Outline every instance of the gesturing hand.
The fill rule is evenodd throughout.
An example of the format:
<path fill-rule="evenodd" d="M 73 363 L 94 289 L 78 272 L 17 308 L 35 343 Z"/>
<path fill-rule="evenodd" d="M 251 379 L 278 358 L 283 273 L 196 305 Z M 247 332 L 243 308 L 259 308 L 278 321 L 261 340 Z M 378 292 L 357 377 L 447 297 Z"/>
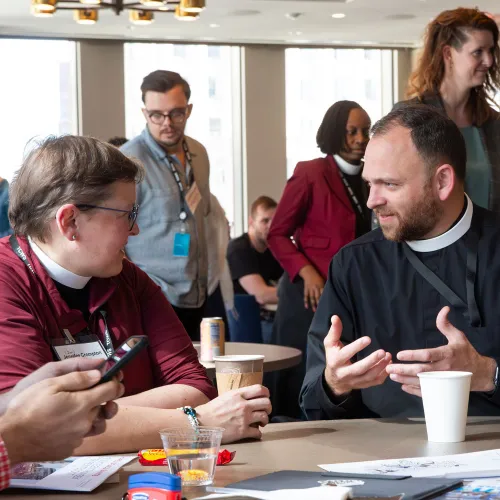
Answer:
<path fill-rule="evenodd" d="M 362 389 L 382 384 L 387 377 L 386 367 L 391 363 L 391 354 L 381 350 L 376 351 L 360 361 L 352 363 L 351 359 L 371 343 L 371 338 L 364 336 L 345 346 L 340 340 L 342 332 L 342 324 L 340 318 L 335 315 L 331 321 L 331 327 L 324 341 L 326 361 L 325 379 L 335 396 L 345 395 L 356 389 Z"/>
<path fill-rule="evenodd" d="M 468 340 L 464 333 L 452 325 L 448 318 L 450 307 L 443 307 L 437 316 L 436 323 L 437 328 L 448 339 L 448 344 L 436 348 L 402 351 L 397 354 L 398 361 L 415 362 L 410 364 L 392 364 L 387 367 L 387 372 L 392 380 L 401 383 L 404 391 L 421 397 L 420 385 L 417 373 L 429 371 L 465 371 L 472 372 L 471 391 L 490 391 L 494 389 L 493 381 L 496 363 L 493 359 L 480 355 Z"/>

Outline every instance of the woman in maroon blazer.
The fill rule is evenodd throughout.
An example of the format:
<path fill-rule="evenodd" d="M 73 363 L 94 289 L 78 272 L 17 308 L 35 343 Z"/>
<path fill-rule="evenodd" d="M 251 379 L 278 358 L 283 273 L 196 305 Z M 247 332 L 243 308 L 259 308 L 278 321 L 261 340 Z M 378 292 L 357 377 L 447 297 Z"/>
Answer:
<path fill-rule="evenodd" d="M 317 144 L 325 157 L 298 163 L 292 176 L 288 181 L 274 216 L 268 238 L 268 246 L 285 271 L 278 289 L 278 308 L 275 319 L 272 340 L 275 344 L 295 347 L 302 350 L 304 357 L 302 364 L 295 368 L 277 373 L 271 383 L 274 414 L 297 418 L 301 416 L 298 401 L 298 397 L 305 371 L 305 353 L 307 333 L 322 292 L 331 260 L 341 247 L 370 230 L 370 213 L 366 206 L 368 190 L 361 177 L 362 159 L 369 139 L 370 119 L 365 110 L 353 101 L 339 101 L 328 109 L 317 132 Z"/>

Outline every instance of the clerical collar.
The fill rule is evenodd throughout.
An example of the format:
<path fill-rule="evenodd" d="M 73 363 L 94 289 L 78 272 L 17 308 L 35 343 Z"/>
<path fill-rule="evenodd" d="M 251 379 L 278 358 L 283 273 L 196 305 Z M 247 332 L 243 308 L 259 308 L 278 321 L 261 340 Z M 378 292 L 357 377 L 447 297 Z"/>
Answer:
<path fill-rule="evenodd" d="M 340 155 L 335 154 L 333 156 L 337 164 L 343 173 L 349 175 L 357 175 L 361 172 L 362 168 L 362 165 L 355 165 L 351 164 L 339 156 Z"/>
<path fill-rule="evenodd" d="M 436 237 L 424 240 L 408 241 L 406 242 L 410 248 L 416 252 L 428 252 L 440 250 L 454 243 L 467 233 L 471 225 L 473 210 L 473 204 L 468 196 L 465 195 L 467 206 L 465 212 L 459 221 L 446 232 Z"/>
<path fill-rule="evenodd" d="M 31 238 L 28 238 L 30 246 L 37 257 L 51 278 L 61 284 L 74 289 L 83 289 L 91 279 L 91 277 L 86 277 L 80 276 L 62 267 L 45 254 L 36 244 Z"/>

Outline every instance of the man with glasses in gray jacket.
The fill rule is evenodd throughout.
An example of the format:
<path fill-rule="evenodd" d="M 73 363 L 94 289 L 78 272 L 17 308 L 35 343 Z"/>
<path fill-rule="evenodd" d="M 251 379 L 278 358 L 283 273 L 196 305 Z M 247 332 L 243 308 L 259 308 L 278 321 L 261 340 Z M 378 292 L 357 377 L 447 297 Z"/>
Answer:
<path fill-rule="evenodd" d="M 207 291 L 208 272 L 206 235 L 204 228 L 204 218 L 210 210 L 209 169 L 208 155 L 204 146 L 184 133 L 193 105 L 189 103 L 191 91 L 189 85 L 178 73 L 158 69 L 146 76 L 141 86 L 143 109 L 146 125 L 144 131 L 121 147 L 121 151 L 128 156 L 136 158 L 143 164 L 146 173 L 144 181 L 137 187 L 137 202 L 141 207 L 137 222 L 141 233 L 135 238 L 131 238 L 126 247 L 127 256 L 150 276 L 160 287 L 171 304 L 192 340 L 199 340 L 200 328 Z"/>

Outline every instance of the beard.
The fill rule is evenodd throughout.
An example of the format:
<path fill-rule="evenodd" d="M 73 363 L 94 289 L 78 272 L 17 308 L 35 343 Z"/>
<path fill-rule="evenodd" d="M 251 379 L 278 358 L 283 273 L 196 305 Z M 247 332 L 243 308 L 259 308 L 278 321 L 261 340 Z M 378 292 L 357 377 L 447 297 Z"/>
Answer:
<path fill-rule="evenodd" d="M 390 227 L 385 227 L 381 224 L 380 226 L 385 238 L 389 240 L 398 242 L 420 240 L 425 238 L 427 234 L 433 230 L 443 213 L 443 209 L 438 200 L 434 197 L 430 186 L 426 186 L 421 197 L 410 206 L 406 207 L 406 216 L 389 210 L 387 208 L 378 210 L 374 209 L 376 215 L 393 215 L 398 222 L 397 225 Z"/>

